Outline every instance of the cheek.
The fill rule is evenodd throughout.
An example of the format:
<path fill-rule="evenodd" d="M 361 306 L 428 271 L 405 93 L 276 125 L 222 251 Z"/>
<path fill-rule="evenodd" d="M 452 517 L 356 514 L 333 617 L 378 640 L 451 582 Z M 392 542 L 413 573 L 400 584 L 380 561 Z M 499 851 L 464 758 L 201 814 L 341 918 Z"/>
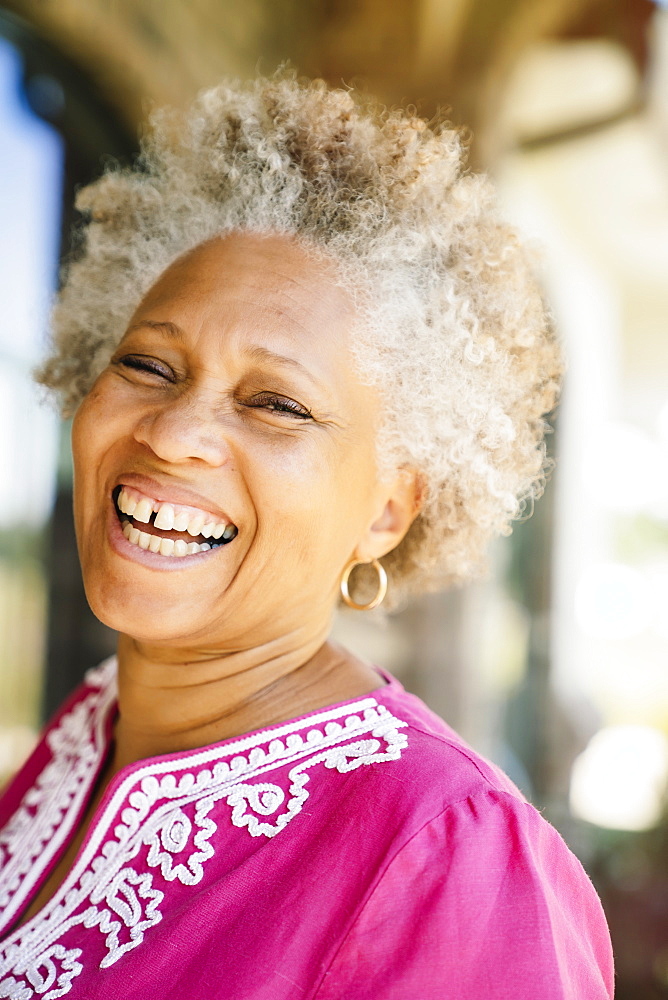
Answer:
<path fill-rule="evenodd" d="M 72 426 L 72 451 L 74 475 L 73 488 L 73 498 L 74 516 L 76 532 L 80 543 L 85 505 L 85 490 L 91 485 L 89 473 L 91 466 L 90 452 L 93 442 L 91 436 L 93 429 L 89 418 L 90 394 L 80 405 L 75 415 Z"/>
<path fill-rule="evenodd" d="M 72 427 L 72 450 L 74 470 L 74 501 L 75 515 L 77 519 L 81 516 L 84 498 L 87 492 L 95 489 L 95 481 L 101 458 L 109 441 L 115 438 L 114 421 L 114 408 L 109 406 L 105 395 L 96 384 L 80 405 L 74 417 Z"/>
<path fill-rule="evenodd" d="M 116 389 L 108 373 L 103 372 L 81 403 L 74 417 L 72 431 L 72 444 L 75 461 L 79 458 L 87 459 L 106 441 L 118 435 L 118 431 L 125 408 L 125 401 Z"/>
<path fill-rule="evenodd" d="M 74 466 L 75 480 L 81 479 L 87 468 L 91 453 L 95 451 L 95 441 L 100 422 L 97 415 L 100 408 L 100 400 L 94 388 L 85 398 L 80 405 L 74 417 L 72 427 L 72 450 Z"/>
<path fill-rule="evenodd" d="M 328 538 L 336 548 L 341 545 L 346 549 L 366 518 L 372 503 L 376 481 L 372 448 L 359 441 L 320 441 L 316 439 L 297 447 L 265 450 L 262 461 L 251 471 L 248 467 L 244 474 L 254 480 L 249 486 L 261 528 L 273 547 L 280 536 L 289 539 L 295 553 L 312 549 L 314 535 L 329 548 Z"/>
<path fill-rule="evenodd" d="M 318 442 L 296 440 L 286 445 L 283 441 L 279 446 L 262 448 L 259 462 L 252 461 L 253 469 L 245 460 L 250 454 L 241 455 L 241 463 L 246 464 L 245 477 L 253 482 L 252 489 L 260 503 L 266 506 L 265 513 L 272 510 L 284 516 L 297 515 L 310 509 L 315 511 L 321 507 L 324 499 L 330 495 L 335 487 L 335 463 L 329 449 L 318 447 Z"/>

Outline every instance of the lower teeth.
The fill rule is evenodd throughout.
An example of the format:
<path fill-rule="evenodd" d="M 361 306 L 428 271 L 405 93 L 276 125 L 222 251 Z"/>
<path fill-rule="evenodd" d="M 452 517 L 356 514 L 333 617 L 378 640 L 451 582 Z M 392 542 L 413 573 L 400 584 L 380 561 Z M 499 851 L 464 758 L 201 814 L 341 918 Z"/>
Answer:
<path fill-rule="evenodd" d="M 199 544 L 195 542 L 186 543 L 183 539 L 173 540 L 142 531 L 132 525 L 127 519 L 123 524 L 122 530 L 124 535 L 129 542 L 143 549 L 158 553 L 164 556 L 180 557 L 210 550 L 212 546 L 208 543 Z"/>

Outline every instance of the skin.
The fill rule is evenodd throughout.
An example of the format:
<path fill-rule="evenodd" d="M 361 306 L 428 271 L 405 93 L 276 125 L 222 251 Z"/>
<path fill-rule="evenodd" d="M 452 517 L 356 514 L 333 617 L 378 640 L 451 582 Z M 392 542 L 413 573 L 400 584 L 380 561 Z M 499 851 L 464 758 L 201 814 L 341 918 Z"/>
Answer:
<path fill-rule="evenodd" d="M 87 597 L 96 616 L 119 632 L 119 708 L 112 753 L 81 826 L 55 871 L 22 919 L 27 919 L 49 899 L 68 871 L 109 781 L 125 765 L 147 757 L 207 745 L 367 693 L 383 683 L 372 667 L 327 640 L 344 567 L 352 557 L 366 562 L 383 555 L 399 544 L 419 510 L 419 480 L 410 469 L 379 477 L 374 444 L 380 413 L 379 396 L 356 375 L 350 352 L 356 319 L 350 295 L 337 282 L 334 266 L 312 258 L 287 236 L 236 234 L 204 244 L 169 267 L 138 307 L 118 350 L 81 405 L 74 420 L 75 523 Z M 144 564 L 112 541 L 112 490 L 135 475 L 158 483 L 164 500 L 176 489 L 195 494 L 194 506 L 225 514 L 239 529 L 233 542 L 168 570 Z"/>

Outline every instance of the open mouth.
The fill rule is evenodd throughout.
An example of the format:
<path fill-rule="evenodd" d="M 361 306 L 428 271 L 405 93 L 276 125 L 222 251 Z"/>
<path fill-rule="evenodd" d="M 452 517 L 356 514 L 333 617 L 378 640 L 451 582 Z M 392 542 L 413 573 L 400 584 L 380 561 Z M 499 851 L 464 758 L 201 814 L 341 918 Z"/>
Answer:
<path fill-rule="evenodd" d="M 121 484 L 114 489 L 112 496 L 124 536 L 132 545 L 164 556 L 177 558 L 205 552 L 229 543 L 239 532 L 232 522 L 218 521 L 211 514 L 193 507 L 188 507 L 155 500 L 136 490 Z"/>

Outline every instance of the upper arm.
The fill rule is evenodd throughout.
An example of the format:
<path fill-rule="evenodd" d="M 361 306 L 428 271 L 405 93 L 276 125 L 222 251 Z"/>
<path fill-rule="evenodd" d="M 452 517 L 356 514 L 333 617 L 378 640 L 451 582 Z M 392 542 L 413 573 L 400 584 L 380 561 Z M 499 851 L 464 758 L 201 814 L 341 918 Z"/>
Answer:
<path fill-rule="evenodd" d="M 607 1000 L 614 994 L 610 940 L 598 897 L 582 868 L 556 832 L 531 806 L 503 793 L 490 791 L 451 806 L 421 829 L 393 858 L 357 916 L 321 983 L 316 1000 L 537 1000 Z"/>

